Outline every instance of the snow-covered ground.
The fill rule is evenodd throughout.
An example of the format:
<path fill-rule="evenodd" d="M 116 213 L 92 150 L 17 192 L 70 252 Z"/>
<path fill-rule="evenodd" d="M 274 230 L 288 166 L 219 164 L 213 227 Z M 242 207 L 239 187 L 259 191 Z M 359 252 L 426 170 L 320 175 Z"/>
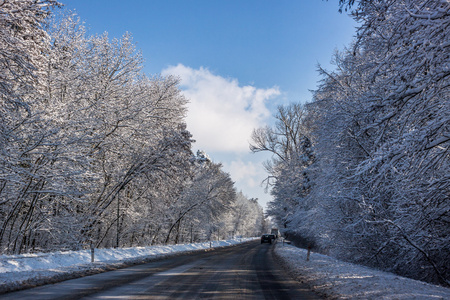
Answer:
<path fill-rule="evenodd" d="M 306 260 L 307 256 L 307 250 L 297 248 L 287 244 L 277 243 L 275 250 L 276 256 L 280 258 L 283 264 L 287 267 L 297 280 L 304 282 L 319 294 L 331 299 L 408 299 L 450 299 L 450 289 L 399 276 L 394 274 L 372 269 L 362 266 L 344 262 L 335 259 L 327 256 L 311 252 L 309 261 Z"/>
<path fill-rule="evenodd" d="M 388 273 L 340 261 L 333 258 L 315 253 L 311 253 L 310 260 L 306 261 L 307 251 L 287 244 L 278 243 L 274 246 L 274 252 L 297 279 L 309 285 L 314 291 L 330 299 L 450 299 L 450 289 L 398 276 Z M 148 261 L 166 256 L 175 255 L 187 252 L 210 249 L 210 242 L 197 244 L 143 247 L 114 249 L 95 249 L 95 262 L 91 264 L 91 254 L 90 250 L 18 255 L 0 255 L 0 293 L 17 289 L 23 286 L 33 286 L 77 277 L 88 274 L 92 274 L 114 269 L 136 263 Z M 252 239 L 234 239 L 236 240 L 218 241 L 212 242 L 212 247 L 220 247 L 233 245 L 251 240 Z"/>

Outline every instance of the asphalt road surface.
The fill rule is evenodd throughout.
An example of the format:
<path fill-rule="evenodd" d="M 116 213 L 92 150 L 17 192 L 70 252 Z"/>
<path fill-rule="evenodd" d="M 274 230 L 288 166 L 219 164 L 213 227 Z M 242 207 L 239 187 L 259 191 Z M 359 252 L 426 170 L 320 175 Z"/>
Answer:
<path fill-rule="evenodd" d="M 274 245 L 265 244 L 255 241 L 236 246 L 223 248 L 211 251 L 173 257 L 166 259 L 113 271 L 65 281 L 59 283 L 11 293 L 0 295 L 0 299 L 120 299 L 289 299 L 320 299 L 319 297 L 297 282 L 290 279 L 273 259 L 271 251 Z"/>

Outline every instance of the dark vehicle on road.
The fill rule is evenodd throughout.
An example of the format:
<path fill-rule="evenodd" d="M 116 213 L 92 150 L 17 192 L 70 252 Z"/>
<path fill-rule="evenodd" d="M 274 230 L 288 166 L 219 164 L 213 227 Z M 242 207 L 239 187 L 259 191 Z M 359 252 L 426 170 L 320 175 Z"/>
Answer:
<path fill-rule="evenodd" d="M 271 234 L 263 234 L 261 237 L 261 243 L 265 243 L 266 242 L 271 244 L 274 239 L 275 241 L 275 235 Z"/>

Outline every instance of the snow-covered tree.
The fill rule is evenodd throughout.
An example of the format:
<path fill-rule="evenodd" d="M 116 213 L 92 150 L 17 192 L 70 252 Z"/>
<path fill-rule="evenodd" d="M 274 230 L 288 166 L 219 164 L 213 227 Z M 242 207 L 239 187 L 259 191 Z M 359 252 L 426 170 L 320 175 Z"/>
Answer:
<path fill-rule="evenodd" d="M 445 262 L 450 258 L 449 239 L 449 166 L 450 126 L 449 76 L 450 4 L 446 1 L 377 0 L 373 1 L 340 1 L 341 9 L 351 10 L 353 17 L 360 23 L 354 43 L 341 53 L 337 53 L 334 58 L 336 69 L 332 71 L 320 70 L 323 80 L 314 95 L 314 101 L 307 105 L 307 133 L 314 150 L 315 158 L 305 170 L 310 183 L 308 193 L 299 201 L 304 182 L 297 177 L 304 176 L 304 170 L 290 156 L 287 163 L 270 165 L 269 171 L 278 171 L 272 192 L 276 196 L 270 211 L 278 223 L 288 219 L 287 227 L 293 232 L 306 233 L 319 249 L 342 258 L 378 267 L 416 278 L 448 285 L 450 274 Z M 290 213 L 289 218 L 281 213 L 277 195 L 293 200 L 285 207 Z M 272 145 L 278 144 L 275 134 L 270 134 L 273 138 L 265 138 L 266 149 L 275 149 Z M 275 157 L 282 157 L 283 153 L 278 152 Z M 290 166 L 277 169 L 273 166 Z"/>
<path fill-rule="evenodd" d="M 266 151 L 272 153 L 272 159 L 265 164 L 266 170 L 270 173 L 266 183 L 274 185 L 271 192 L 274 197 L 273 201 L 269 202 L 267 213 L 272 216 L 280 229 L 285 235 L 291 235 L 291 239 L 296 235 L 302 236 L 301 232 L 296 232 L 288 223 L 292 221 L 292 215 L 296 209 L 300 209 L 300 205 L 305 210 L 309 209 L 305 200 L 311 188 L 310 177 L 308 173 L 308 168 L 314 160 L 314 154 L 309 136 L 311 130 L 307 123 L 307 114 L 305 109 L 302 105 L 296 104 L 292 104 L 288 106 L 280 106 L 276 115 L 276 122 L 273 128 L 267 127 L 254 130 L 252 137 L 253 144 L 250 147 L 253 152 Z"/>
<path fill-rule="evenodd" d="M 11 252 L 29 251 L 33 249 L 72 248 L 80 247 L 82 243 L 93 242 L 99 245 L 116 245 L 128 225 L 124 223 L 127 207 L 138 199 L 146 199 L 150 178 L 185 176 L 179 172 L 189 164 L 190 150 L 190 135 L 183 127 L 186 100 L 178 90 L 178 80 L 172 77 L 159 77 L 149 78 L 141 73 L 142 57 L 135 49 L 130 35 L 125 35 L 122 40 L 109 41 L 106 35 L 88 37 L 75 16 L 57 18 L 55 26 L 48 27 L 49 45 L 41 54 L 47 63 L 41 71 L 41 90 L 33 94 L 35 101 L 29 107 L 34 109 L 26 123 L 21 124 L 21 139 L 10 140 L 9 149 L 15 149 L 17 164 L 9 156 L 5 163 L 5 178 L 14 178 L 3 182 L 1 211 L 4 215 L 1 234 L 4 250 Z"/>
<path fill-rule="evenodd" d="M 32 153 L 45 143 L 50 134 L 46 125 L 42 120 L 38 105 L 42 98 L 43 88 L 43 78 L 42 74 L 45 68 L 46 58 L 43 54 L 49 47 L 49 39 L 44 27 L 51 8 L 58 4 L 54 1 L 29 1 L 3 1 L 0 5 L 0 142 L 0 217 L 2 221 L 0 225 L 0 251 L 4 250 L 6 244 L 10 251 L 20 252 L 24 245 L 34 242 L 27 235 L 33 234 L 32 215 L 36 209 L 36 202 L 43 187 L 48 169 L 41 167 L 49 161 L 44 162 Z"/>
<path fill-rule="evenodd" d="M 222 165 L 212 162 L 203 151 L 198 151 L 196 156 L 191 159 L 192 165 L 191 178 L 175 206 L 176 212 L 171 214 L 171 229 L 176 225 L 179 225 L 178 232 L 182 229 L 181 222 L 185 220 L 184 225 L 187 230 L 193 226 L 195 227 L 198 238 L 202 236 L 208 240 L 212 238 L 213 233 L 219 233 L 221 228 L 224 237 L 228 231 L 224 228 L 223 223 L 228 214 L 231 209 L 236 197 L 236 192 L 232 181 L 229 175 L 222 170 Z M 168 234 L 165 242 L 169 241 L 171 231 Z"/>
<path fill-rule="evenodd" d="M 345 80 L 347 84 L 340 87 L 342 99 L 354 108 L 348 111 L 351 122 L 344 124 L 342 134 L 352 140 L 354 152 L 359 159 L 349 165 L 353 176 L 343 181 L 343 185 L 353 187 L 351 201 L 339 201 L 352 210 L 345 210 L 349 216 L 346 228 L 351 230 L 353 236 L 357 235 L 364 247 L 359 246 L 356 257 L 361 262 L 370 258 L 372 263 L 417 278 L 448 284 L 449 273 L 443 261 L 447 260 L 449 253 L 448 206 L 449 174 L 449 137 L 450 105 L 448 88 L 450 59 L 448 53 L 450 4 L 446 1 L 360 1 L 353 14 L 361 24 L 352 52 L 344 55 L 343 62 L 346 66 L 345 71 L 332 79 Z"/>
<path fill-rule="evenodd" d="M 248 199 L 241 191 L 237 195 L 232 214 L 231 230 L 233 236 L 237 236 L 252 237 L 259 236 L 264 233 L 266 233 L 264 213 L 262 207 L 258 204 L 257 199 L 252 198 Z"/>

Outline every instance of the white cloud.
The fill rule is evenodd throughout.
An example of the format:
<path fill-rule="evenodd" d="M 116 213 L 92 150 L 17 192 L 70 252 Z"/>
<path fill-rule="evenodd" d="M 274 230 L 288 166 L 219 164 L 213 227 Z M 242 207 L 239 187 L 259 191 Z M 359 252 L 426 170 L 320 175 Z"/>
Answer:
<path fill-rule="evenodd" d="M 245 185 L 249 187 L 254 187 L 259 186 L 261 182 L 257 182 L 256 178 L 258 178 L 261 174 L 261 164 L 256 164 L 250 161 L 244 162 L 241 160 L 236 160 L 229 162 L 224 162 L 224 169 L 229 172 L 234 181 L 240 182 Z"/>
<path fill-rule="evenodd" d="M 230 159 L 223 162 L 223 167 L 224 171 L 228 172 L 235 183 L 236 191 L 242 191 L 247 196 L 253 198 L 258 198 L 261 206 L 265 208 L 268 202 L 273 200 L 270 194 L 265 192 L 265 184 L 262 183 L 267 177 L 267 173 L 262 165 L 262 161 L 268 159 L 271 155 L 260 153 L 256 155 L 249 153 L 250 154 L 243 155 L 237 159 L 231 156 Z"/>
<path fill-rule="evenodd" d="M 209 152 L 228 152 L 241 153 L 248 152 L 251 133 L 253 129 L 264 125 L 264 121 L 272 114 L 266 106 L 266 101 L 277 96 L 281 93 L 277 87 L 266 89 L 255 88 L 254 86 L 240 86 L 236 79 L 225 78 L 214 74 L 205 68 L 195 69 L 180 64 L 161 71 L 163 75 L 175 75 L 181 78 L 181 87 L 185 95 L 190 101 L 188 108 L 187 123 L 188 129 L 196 140 L 195 147 Z"/>

